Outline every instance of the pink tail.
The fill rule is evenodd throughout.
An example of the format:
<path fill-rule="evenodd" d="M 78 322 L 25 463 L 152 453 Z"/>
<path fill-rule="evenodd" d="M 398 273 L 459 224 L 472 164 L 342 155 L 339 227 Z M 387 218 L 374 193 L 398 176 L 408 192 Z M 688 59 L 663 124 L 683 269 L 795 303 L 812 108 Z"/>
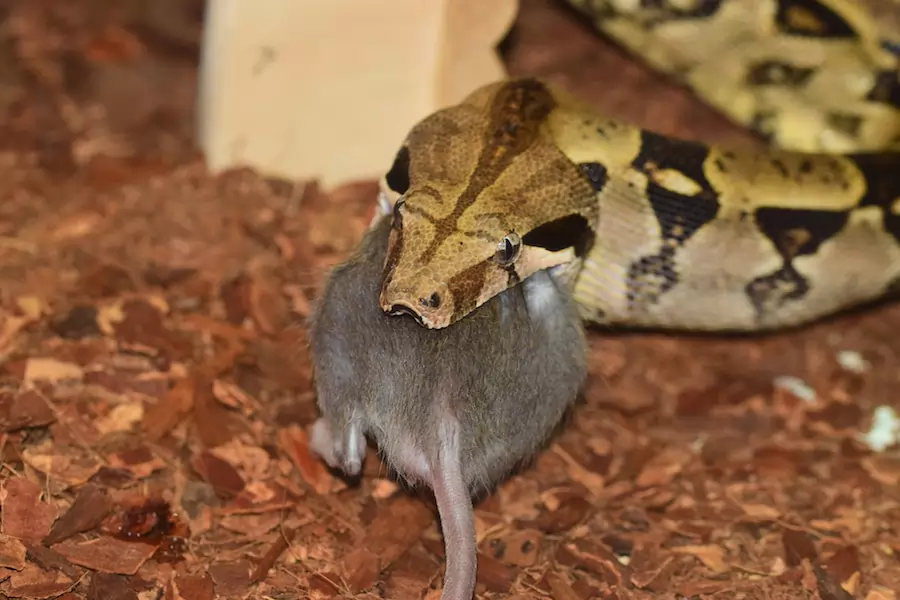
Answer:
<path fill-rule="evenodd" d="M 460 458 L 458 438 L 458 425 L 454 425 L 442 427 L 442 433 L 435 463 L 432 467 L 433 488 L 441 521 L 445 543 L 446 566 L 443 590 L 441 600 L 472 600 L 476 581 L 477 561 L 477 553 L 474 514 L 471 497 L 463 479 Z"/>

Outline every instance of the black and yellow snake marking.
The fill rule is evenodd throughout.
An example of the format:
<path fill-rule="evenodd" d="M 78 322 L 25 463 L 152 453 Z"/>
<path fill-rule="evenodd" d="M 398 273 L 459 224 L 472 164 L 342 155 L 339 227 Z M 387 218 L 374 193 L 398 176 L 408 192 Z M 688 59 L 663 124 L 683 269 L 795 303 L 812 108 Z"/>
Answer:
<path fill-rule="evenodd" d="M 396 212 L 380 301 L 384 310 L 412 312 L 427 328 L 447 327 L 496 294 L 545 268 L 567 275 L 586 320 L 616 325 L 702 330 L 762 330 L 801 324 L 895 291 L 900 285 L 900 87 L 891 29 L 860 3 L 837 0 L 686 0 L 673 1 L 569 0 L 599 29 L 772 143 L 768 151 L 728 149 L 668 137 L 603 117 L 566 92 L 531 78 L 497 82 L 475 91 L 465 100 L 425 118 L 410 131 L 382 185 Z"/>

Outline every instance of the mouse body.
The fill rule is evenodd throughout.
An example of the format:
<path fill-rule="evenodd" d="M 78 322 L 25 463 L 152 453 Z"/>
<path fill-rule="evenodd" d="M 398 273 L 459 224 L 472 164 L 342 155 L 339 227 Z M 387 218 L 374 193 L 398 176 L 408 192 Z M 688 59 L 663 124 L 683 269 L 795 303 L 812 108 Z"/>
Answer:
<path fill-rule="evenodd" d="M 371 436 L 390 467 L 410 485 L 427 484 L 434 492 L 444 536 L 446 565 L 442 600 L 470 600 L 474 592 L 477 558 L 472 496 L 489 490 L 542 447 L 582 387 L 587 370 L 585 333 L 578 309 L 566 286 L 547 271 L 539 272 L 490 300 L 458 323 L 436 331 L 421 326 L 409 316 L 388 316 L 379 305 L 379 292 L 391 223 L 387 216 L 374 221 L 353 256 L 332 271 L 309 319 L 309 339 L 315 376 L 317 400 L 322 415 L 312 428 L 310 448 L 332 467 L 354 476 L 360 472 L 366 451 L 366 437 Z"/>

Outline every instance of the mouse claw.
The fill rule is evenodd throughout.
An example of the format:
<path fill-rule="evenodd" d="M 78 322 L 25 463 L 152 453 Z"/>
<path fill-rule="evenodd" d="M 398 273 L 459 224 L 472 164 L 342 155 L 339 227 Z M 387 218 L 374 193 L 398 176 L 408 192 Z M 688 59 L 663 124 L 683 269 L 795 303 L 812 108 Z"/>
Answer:
<path fill-rule="evenodd" d="M 365 437 L 357 424 L 351 424 L 344 431 L 342 437 L 335 436 L 330 422 L 324 418 L 320 418 L 313 425 L 310 437 L 309 447 L 316 454 L 320 456 L 329 467 L 340 469 L 348 475 L 354 476 L 360 473 L 366 452 L 366 442 Z"/>
<path fill-rule="evenodd" d="M 309 447 L 311 451 L 317 455 L 331 468 L 339 468 L 339 464 L 335 451 L 335 442 L 331 426 L 328 420 L 324 418 L 319 418 L 313 425 L 310 436 Z"/>
<path fill-rule="evenodd" d="M 347 430 L 344 442 L 343 455 L 343 470 L 348 474 L 354 476 L 360 473 L 362 469 L 362 464 L 365 458 L 366 450 L 366 442 L 365 437 L 360 430 L 358 425 L 352 423 Z"/>

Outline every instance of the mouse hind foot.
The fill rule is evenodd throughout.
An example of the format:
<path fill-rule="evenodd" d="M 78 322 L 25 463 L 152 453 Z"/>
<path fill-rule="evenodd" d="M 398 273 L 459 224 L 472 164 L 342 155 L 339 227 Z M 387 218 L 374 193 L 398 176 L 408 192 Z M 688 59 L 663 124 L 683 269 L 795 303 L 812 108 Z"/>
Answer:
<path fill-rule="evenodd" d="M 322 417 L 315 422 L 312 428 L 309 445 L 311 450 L 322 458 L 330 467 L 339 469 L 349 476 L 356 476 L 361 472 L 366 453 L 366 440 L 361 428 L 358 423 L 352 422 L 343 427 L 336 427 L 329 419 Z"/>

